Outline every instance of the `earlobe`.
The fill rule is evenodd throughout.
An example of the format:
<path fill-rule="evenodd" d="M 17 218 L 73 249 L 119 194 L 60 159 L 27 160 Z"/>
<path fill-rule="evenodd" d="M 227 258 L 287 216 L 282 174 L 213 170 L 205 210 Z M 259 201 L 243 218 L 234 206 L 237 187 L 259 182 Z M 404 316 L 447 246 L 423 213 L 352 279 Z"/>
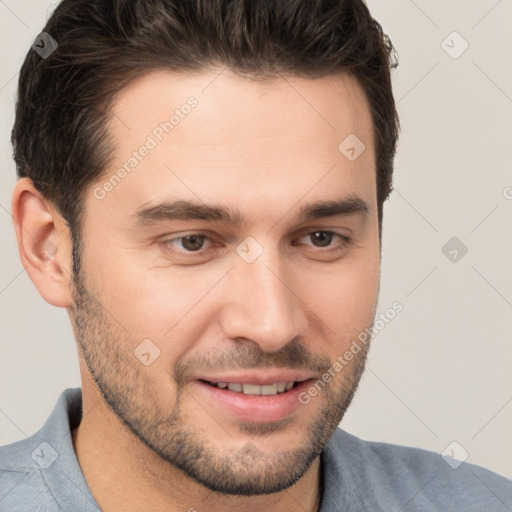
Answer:
<path fill-rule="evenodd" d="M 71 282 L 71 239 L 68 228 L 64 220 L 34 186 L 32 181 L 28 178 L 20 178 L 16 184 L 12 196 L 12 213 L 21 261 L 29 276 L 43 298 L 49 303 L 55 306 L 67 308 L 72 305 Z"/>

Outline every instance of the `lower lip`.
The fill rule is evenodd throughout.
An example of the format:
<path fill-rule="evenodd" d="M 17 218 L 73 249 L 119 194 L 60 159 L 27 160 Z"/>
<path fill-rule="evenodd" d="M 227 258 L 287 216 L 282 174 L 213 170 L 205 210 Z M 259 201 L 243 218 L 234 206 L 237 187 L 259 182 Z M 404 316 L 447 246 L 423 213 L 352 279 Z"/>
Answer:
<path fill-rule="evenodd" d="M 248 395 L 241 393 L 219 388 L 208 384 L 202 381 L 194 381 L 197 386 L 200 393 L 206 395 L 209 404 L 212 402 L 240 419 L 257 423 L 266 423 L 279 421 L 288 417 L 302 405 L 299 400 L 299 394 L 308 388 L 311 379 L 298 383 L 295 387 L 288 391 L 280 394 L 272 395 Z"/>

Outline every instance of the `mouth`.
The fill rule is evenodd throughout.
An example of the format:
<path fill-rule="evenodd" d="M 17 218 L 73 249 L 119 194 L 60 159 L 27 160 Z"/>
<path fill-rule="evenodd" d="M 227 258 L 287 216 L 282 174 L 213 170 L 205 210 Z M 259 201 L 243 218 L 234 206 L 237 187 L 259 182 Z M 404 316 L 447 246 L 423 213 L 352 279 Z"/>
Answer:
<path fill-rule="evenodd" d="M 311 375 L 288 372 L 288 374 L 270 375 L 253 374 L 213 376 L 198 378 L 191 383 L 198 394 L 198 397 L 202 398 L 201 403 L 217 417 L 230 418 L 256 423 L 267 423 L 288 420 L 286 424 L 304 414 L 305 409 L 299 399 L 299 395 L 307 389 L 313 381 Z"/>

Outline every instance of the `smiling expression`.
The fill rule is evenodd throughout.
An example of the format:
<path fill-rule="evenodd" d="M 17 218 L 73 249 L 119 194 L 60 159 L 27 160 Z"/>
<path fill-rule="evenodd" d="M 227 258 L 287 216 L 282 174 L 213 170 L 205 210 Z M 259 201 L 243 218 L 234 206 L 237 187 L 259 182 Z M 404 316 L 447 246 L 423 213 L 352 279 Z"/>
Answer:
<path fill-rule="evenodd" d="M 117 97 L 110 129 L 117 145 L 114 165 L 87 191 L 81 231 L 81 269 L 75 277 L 73 320 L 80 355 L 105 402 L 137 438 L 163 458 L 209 489 L 232 494 L 264 494 L 287 488 L 305 473 L 332 435 L 349 404 L 363 371 L 367 350 L 363 350 L 307 406 L 299 403 L 298 394 L 323 374 L 358 334 L 373 324 L 379 284 L 380 252 L 376 196 L 375 154 L 370 113 L 364 93 L 355 80 L 346 74 L 306 80 L 294 77 L 255 81 L 217 70 L 189 73 L 154 72 L 132 83 Z M 167 132 L 156 129 L 192 96 L 197 102 L 193 108 L 180 110 L 179 120 Z M 338 147 L 350 136 L 365 146 L 355 160 Z M 104 186 L 131 157 L 137 158 L 130 170 Z"/>

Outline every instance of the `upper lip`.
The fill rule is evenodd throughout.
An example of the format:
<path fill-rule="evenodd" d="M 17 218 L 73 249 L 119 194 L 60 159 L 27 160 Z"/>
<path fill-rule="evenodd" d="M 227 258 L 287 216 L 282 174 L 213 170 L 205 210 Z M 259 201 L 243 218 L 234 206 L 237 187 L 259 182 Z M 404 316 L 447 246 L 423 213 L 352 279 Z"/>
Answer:
<path fill-rule="evenodd" d="M 201 374 L 196 377 L 196 380 L 202 380 L 214 383 L 243 383 L 263 386 L 280 382 L 298 382 L 308 380 L 314 377 L 311 372 L 292 370 L 284 370 L 275 369 L 266 371 L 256 370 L 240 372 L 230 372 Z"/>

